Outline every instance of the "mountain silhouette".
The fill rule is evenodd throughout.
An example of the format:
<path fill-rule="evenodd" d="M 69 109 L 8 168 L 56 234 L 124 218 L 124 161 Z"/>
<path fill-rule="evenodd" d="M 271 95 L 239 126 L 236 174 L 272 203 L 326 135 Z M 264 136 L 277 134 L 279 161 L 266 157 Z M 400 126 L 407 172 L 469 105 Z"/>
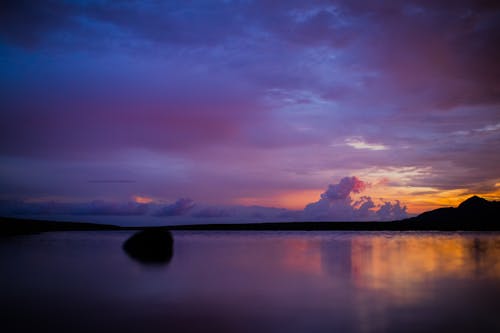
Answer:
<path fill-rule="evenodd" d="M 480 209 L 485 207 L 488 205 L 493 204 L 496 202 L 491 202 L 483 198 L 474 195 L 461 203 L 458 207 L 460 209 Z"/>
<path fill-rule="evenodd" d="M 456 229 L 457 230 L 489 230 L 499 223 L 500 219 L 500 201 L 489 201 L 483 198 L 476 196 L 472 196 L 460 204 L 455 208 L 451 207 L 441 208 L 423 213 L 415 217 L 400 221 L 416 225 L 423 228 L 427 228 L 434 225 L 446 230 Z M 498 229 L 497 225 L 494 230 Z"/>

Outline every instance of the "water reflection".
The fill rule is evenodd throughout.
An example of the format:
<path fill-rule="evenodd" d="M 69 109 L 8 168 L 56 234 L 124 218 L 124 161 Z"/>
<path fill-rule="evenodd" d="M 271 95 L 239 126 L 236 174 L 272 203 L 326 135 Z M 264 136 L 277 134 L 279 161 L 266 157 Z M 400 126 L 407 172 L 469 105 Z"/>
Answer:
<path fill-rule="evenodd" d="M 498 240 L 492 237 L 473 238 L 469 236 L 402 235 L 392 237 L 376 236 L 362 236 L 354 237 L 351 241 L 351 269 L 353 282 L 360 287 L 391 290 L 391 291 L 410 288 L 414 285 L 433 279 L 441 279 L 449 277 L 458 278 L 465 278 L 474 276 L 491 277 L 500 277 L 500 265 L 498 260 L 500 253 L 500 244 Z"/>
<path fill-rule="evenodd" d="M 259 281 L 274 279 L 289 279 L 295 276 L 306 276 L 320 280 L 324 283 L 348 283 L 354 287 L 386 291 L 393 294 L 404 293 L 429 281 L 449 278 L 458 279 L 466 279 L 475 277 L 500 279 L 500 240 L 498 236 L 463 234 L 402 233 L 398 234 L 365 233 L 361 235 L 335 233 L 306 235 L 302 234 L 274 235 L 180 235 L 181 244 L 191 243 L 190 248 L 182 248 L 177 264 L 181 266 L 183 271 L 193 269 L 196 274 L 215 275 L 212 283 L 216 283 L 224 276 L 211 269 L 215 265 L 226 268 L 227 274 L 241 274 L 245 276 L 253 276 Z M 208 264 L 207 272 L 202 272 Z"/>
<path fill-rule="evenodd" d="M 392 281 L 403 280 L 409 283 L 418 283 L 430 278 L 442 278 L 448 276 L 459 277 L 463 278 L 480 275 L 484 277 L 500 278 L 500 238 L 483 236 L 480 238 L 468 235 L 464 236 L 456 235 L 421 235 L 402 234 L 394 236 L 376 235 L 354 236 L 347 238 L 314 238 L 290 237 L 281 241 L 282 250 L 280 263 L 281 269 L 297 271 L 316 275 L 323 273 L 333 276 L 349 275 L 357 286 L 376 288 L 383 288 L 378 284 Z"/>
<path fill-rule="evenodd" d="M 12 314 L 0 327 L 4 331 L 26 331 L 74 332 L 79 331 L 162 332 L 166 331 L 187 332 L 380 332 L 482 332 L 499 331 L 500 323 L 497 313 L 500 306 L 500 236 L 496 234 L 397 233 L 299 232 L 282 233 L 250 232 L 175 232 L 175 256 L 168 258 L 168 269 L 149 269 L 130 260 L 120 247 L 130 236 L 130 232 L 69 232 L 33 235 L 0 242 L 0 312 Z"/>
<path fill-rule="evenodd" d="M 313 275 L 323 274 L 323 279 L 350 281 L 354 287 L 383 291 L 393 295 L 408 298 L 422 296 L 422 284 L 449 278 L 464 279 L 476 277 L 487 278 L 500 278 L 500 240 L 494 236 L 484 236 L 465 235 L 419 234 L 384 234 L 351 235 L 346 237 L 300 239 L 284 241 L 282 245 L 286 248 L 281 269 L 299 271 Z"/>
<path fill-rule="evenodd" d="M 318 329 L 336 329 L 347 332 L 412 331 L 452 331 L 462 327 L 471 332 L 477 331 L 477 324 L 486 329 L 498 324 L 493 314 L 500 290 L 499 278 L 500 239 L 495 235 L 412 233 L 291 233 L 279 235 L 257 233 L 232 235 L 225 234 L 183 235 L 179 237 L 180 247 L 173 262 L 168 281 L 183 281 L 176 286 L 176 294 L 209 305 L 211 309 L 219 308 L 222 313 L 240 316 L 244 313 L 256 314 L 270 323 L 272 319 L 285 317 L 289 322 L 289 329 L 304 325 L 303 331 Z M 204 277 L 203 284 L 195 283 L 200 276 Z"/>
<path fill-rule="evenodd" d="M 290 239 L 285 241 L 283 245 L 285 250 L 283 254 L 282 261 L 283 269 L 289 271 L 304 271 L 317 276 L 321 275 L 323 272 L 321 252 L 319 250 L 318 242 L 309 241 L 304 239 Z"/>

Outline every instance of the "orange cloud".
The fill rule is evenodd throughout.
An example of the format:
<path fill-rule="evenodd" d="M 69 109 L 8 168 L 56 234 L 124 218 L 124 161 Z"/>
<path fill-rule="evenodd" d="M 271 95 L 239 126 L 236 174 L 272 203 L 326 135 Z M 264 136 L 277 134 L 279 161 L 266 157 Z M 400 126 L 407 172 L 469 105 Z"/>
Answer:
<path fill-rule="evenodd" d="M 134 202 L 141 204 L 146 204 L 150 203 L 154 201 L 152 198 L 144 196 L 135 195 L 133 198 Z"/>

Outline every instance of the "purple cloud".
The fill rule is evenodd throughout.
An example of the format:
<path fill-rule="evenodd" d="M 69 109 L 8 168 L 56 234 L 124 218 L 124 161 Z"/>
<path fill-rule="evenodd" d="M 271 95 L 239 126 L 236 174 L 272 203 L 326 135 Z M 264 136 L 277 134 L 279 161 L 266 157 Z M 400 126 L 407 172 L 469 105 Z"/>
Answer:
<path fill-rule="evenodd" d="M 499 86 L 500 5 L 493 1 L 373 2 L 359 1 L 232 1 L 207 4 L 202 1 L 155 3 L 132 2 L 126 3 L 52 0 L 43 2 L 15 1 L 0 4 L 0 199 L 36 201 L 63 198 L 67 201 L 89 202 L 97 198 L 112 202 L 125 202 L 136 193 L 147 193 L 161 201 L 196 194 L 196 200 L 216 207 L 234 205 L 242 200 L 321 188 L 328 178 L 350 174 L 365 175 L 368 169 L 380 171 L 410 168 L 426 171 L 390 182 L 390 186 L 451 190 L 498 195 L 500 160 L 496 148 L 500 139 Z M 89 184 L 88 179 L 108 179 L 134 179 L 134 184 Z M 375 210 L 367 200 L 362 212 Z M 328 200 L 318 205 L 328 212 Z"/>
<path fill-rule="evenodd" d="M 319 201 L 308 204 L 302 211 L 280 208 L 256 206 L 236 206 L 196 205 L 194 201 L 188 198 L 181 198 L 169 205 L 163 205 L 155 203 L 144 204 L 132 202 L 121 204 L 99 201 L 93 201 L 89 203 L 66 203 L 48 202 L 28 203 L 20 201 L 0 201 L 0 213 L 7 215 L 31 215 L 56 216 L 64 215 L 75 216 L 84 215 L 107 216 L 147 216 L 177 218 L 174 223 L 203 223 L 203 219 L 216 219 L 216 223 L 243 222 L 304 221 L 354 221 L 377 220 L 395 220 L 407 217 L 406 206 L 402 206 L 399 200 L 393 203 L 386 201 L 378 205 L 368 196 L 362 196 L 355 201 L 350 194 L 358 194 L 368 187 L 367 183 L 356 177 L 344 177 L 336 184 L 330 184 L 325 192 L 321 194 Z"/>
<path fill-rule="evenodd" d="M 46 202 L 27 202 L 19 201 L 5 200 L 0 202 L 0 212 L 5 215 L 16 216 L 32 215 L 35 216 L 41 215 L 48 216 L 58 216 L 65 215 L 86 216 L 90 215 L 103 216 L 139 216 L 146 215 L 150 208 L 148 204 L 141 204 L 133 202 L 119 203 L 115 203 L 99 200 L 95 200 L 88 203 L 63 203 L 54 201 Z"/>
<path fill-rule="evenodd" d="M 321 199 L 328 201 L 345 200 L 349 198 L 350 193 L 359 193 L 364 190 L 367 186 L 367 184 L 356 177 L 343 177 L 339 183 L 334 185 L 330 184 L 325 192 L 321 194 Z"/>
<path fill-rule="evenodd" d="M 173 216 L 179 216 L 187 214 L 188 212 L 192 210 L 195 205 L 194 201 L 188 198 L 179 198 L 175 203 L 162 207 L 162 208 L 153 214 L 156 216 L 166 216 L 164 217 Z"/>
<path fill-rule="evenodd" d="M 397 220 L 408 217 L 407 216 L 406 210 L 406 206 L 401 206 L 401 203 L 398 201 L 394 202 L 396 203 L 386 202 L 382 205 L 380 207 L 376 213 L 379 219 L 382 220 Z"/>
<path fill-rule="evenodd" d="M 229 216 L 229 214 L 225 209 L 216 207 L 207 207 L 193 213 L 193 217 L 200 218 L 218 218 L 225 217 Z"/>
<path fill-rule="evenodd" d="M 355 202 L 350 195 L 354 193 L 358 194 L 364 190 L 368 185 L 357 177 L 343 177 L 338 184 L 330 184 L 325 192 L 321 194 L 320 200 L 307 205 L 304 210 L 304 218 L 312 220 L 345 221 L 374 220 L 392 220 L 401 219 L 407 217 L 406 208 L 401 206 L 399 200 L 395 203 L 385 202 L 381 205 L 377 206 L 369 196 L 362 196 Z"/>

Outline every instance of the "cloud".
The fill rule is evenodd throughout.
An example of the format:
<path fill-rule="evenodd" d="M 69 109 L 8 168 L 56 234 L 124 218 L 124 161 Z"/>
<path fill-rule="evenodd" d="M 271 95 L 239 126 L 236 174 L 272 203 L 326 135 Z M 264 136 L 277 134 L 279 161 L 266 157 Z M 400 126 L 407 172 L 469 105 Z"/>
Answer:
<path fill-rule="evenodd" d="M 387 146 L 380 144 L 369 143 L 365 142 L 363 138 L 359 137 L 351 137 L 353 138 L 348 138 L 344 141 L 347 145 L 356 149 L 363 149 L 379 151 L 380 150 L 388 150 Z"/>
<path fill-rule="evenodd" d="M 425 186 L 437 189 L 483 188 L 483 184 L 498 182 L 499 158 L 499 81 L 500 9 L 497 1 L 435 1 L 429 2 L 340 0 L 336 1 L 220 1 L 207 6 L 203 1 L 159 2 L 66 1 L 62 0 L 20 1 L 0 3 L 0 128 L 0 198 L 24 198 L 63 197 L 81 201 L 96 197 L 110 199 L 119 191 L 103 183 L 90 187 L 80 182 L 81 175 L 96 173 L 96 179 L 107 179 L 119 169 L 126 170 L 137 184 L 121 184 L 122 201 L 137 193 L 148 193 L 157 198 L 172 198 L 181 193 L 197 193 L 197 200 L 218 205 L 235 203 L 241 197 L 257 197 L 270 193 L 318 188 L 326 175 L 360 174 L 366 167 L 431 167 L 429 175 L 408 180 L 407 186 Z M 139 166 L 138 150 L 156 155 Z M 172 168 L 166 159 L 176 159 L 183 166 L 161 174 L 157 171 Z"/>
<path fill-rule="evenodd" d="M 306 206 L 303 212 L 306 219 L 311 220 L 340 221 L 386 220 L 391 220 L 406 218 L 406 207 L 401 207 L 399 200 L 395 203 L 387 202 L 377 206 L 370 196 L 361 196 L 356 202 L 352 199 L 351 194 L 358 194 L 365 190 L 369 185 L 355 176 L 352 177 L 344 177 L 336 184 L 330 184 L 325 192 L 321 194 L 320 199 L 316 202 L 311 203 Z"/>
<path fill-rule="evenodd" d="M 147 197 L 135 197 L 136 202 L 116 203 L 97 200 L 87 203 L 29 202 L 10 200 L 0 201 L 0 213 L 9 216 L 37 215 L 50 216 L 70 215 L 79 216 L 135 216 L 168 217 L 175 218 L 175 223 L 200 223 L 205 218 L 215 218 L 217 223 L 273 222 L 294 221 L 357 221 L 380 220 L 395 220 L 407 217 L 406 208 L 399 201 L 391 202 L 379 200 L 380 204 L 376 202 L 369 196 L 359 196 L 355 201 L 351 196 L 363 192 L 370 185 L 356 177 L 343 177 L 337 184 L 330 184 L 318 201 L 309 204 L 302 210 L 293 210 L 281 208 L 258 206 L 242 206 L 200 205 L 188 198 L 181 198 L 171 204 L 165 205 L 156 203 Z"/>
<path fill-rule="evenodd" d="M 354 177 L 346 177 L 342 178 L 339 184 L 329 185 L 327 190 L 321 195 L 321 199 L 329 201 L 342 200 L 350 199 L 350 193 L 359 193 L 365 189 L 368 185 L 357 177 L 353 176 Z"/>
<path fill-rule="evenodd" d="M 198 218 L 215 218 L 226 217 L 230 216 L 228 212 L 223 208 L 215 207 L 207 207 L 193 213 L 192 216 Z"/>
<path fill-rule="evenodd" d="M 89 215 L 104 216 L 139 216 L 146 215 L 150 208 L 148 204 L 144 204 L 133 202 L 119 203 L 115 203 L 97 200 L 86 203 L 62 203 L 53 201 L 47 202 L 28 202 L 13 200 L 0 201 L 0 213 L 7 215 L 40 215 L 49 216 L 66 215 L 85 216 Z"/>
<path fill-rule="evenodd" d="M 371 209 L 377 207 L 371 198 L 372 197 L 366 196 L 362 196 L 358 201 L 354 202 L 353 206 L 355 210 L 357 215 L 362 218 L 371 217 L 372 213 Z"/>
<path fill-rule="evenodd" d="M 78 215 L 114 215 L 118 216 L 122 215 L 126 216 L 137 215 L 145 215 L 148 211 L 149 207 L 147 204 L 143 204 L 134 202 L 128 202 L 124 204 L 119 204 L 109 203 L 102 201 L 92 201 L 90 204 L 86 205 L 77 206 L 73 208 L 74 210 L 73 214 Z"/>
<path fill-rule="evenodd" d="M 191 217 L 195 217 L 197 219 L 194 223 L 203 223 L 203 218 L 217 218 L 216 223 L 234 223 L 257 222 L 289 221 L 300 219 L 301 212 L 282 208 L 259 206 L 246 206 L 240 205 L 222 206 L 212 205 L 210 206 L 201 207 L 198 209 L 194 209 L 190 215 Z"/>
<path fill-rule="evenodd" d="M 394 203 L 389 202 L 385 202 L 381 205 L 376 213 L 379 220 L 397 220 L 402 219 L 407 217 L 406 206 L 402 206 L 399 200 L 395 200 L 397 201 Z"/>
<path fill-rule="evenodd" d="M 174 203 L 163 207 L 154 213 L 155 216 L 163 216 L 167 217 L 172 216 L 178 216 L 185 215 L 194 208 L 195 204 L 194 201 L 188 198 L 180 198 Z"/>

